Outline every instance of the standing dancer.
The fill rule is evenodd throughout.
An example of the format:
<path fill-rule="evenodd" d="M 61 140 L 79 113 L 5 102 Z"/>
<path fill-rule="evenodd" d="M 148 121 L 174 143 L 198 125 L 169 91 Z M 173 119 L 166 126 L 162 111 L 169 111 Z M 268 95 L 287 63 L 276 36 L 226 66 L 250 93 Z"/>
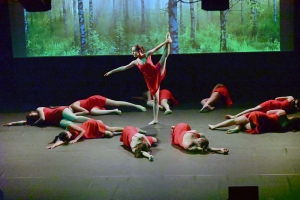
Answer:
<path fill-rule="evenodd" d="M 148 158 L 150 160 L 148 161 L 153 161 L 154 158 L 153 157 L 150 153 L 149 151 L 153 143 L 157 143 L 157 139 L 154 137 L 150 136 L 146 136 L 140 133 L 146 133 L 146 132 L 142 130 L 132 126 L 126 126 L 122 132 L 120 139 L 121 143 L 122 141 L 124 145 L 130 147 L 136 158 L 143 156 Z"/>
<path fill-rule="evenodd" d="M 158 106 L 159 96 L 160 84 L 164 77 L 166 73 L 166 61 L 168 56 L 170 52 L 170 44 L 172 41 L 169 31 L 166 36 L 166 40 L 151 50 L 145 53 L 143 47 L 139 45 L 132 46 L 132 52 L 133 56 L 138 58 L 127 65 L 119 67 L 106 73 L 104 76 L 108 76 L 113 73 L 123 71 L 131 68 L 135 66 L 139 68 L 143 75 L 150 93 L 153 97 L 154 102 L 153 111 L 154 119 L 149 123 L 150 125 L 158 123 L 158 116 L 159 104 Z M 160 49 L 165 45 L 164 51 L 159 62 L 155 66 L 152 62 L 151 55 Z"/>

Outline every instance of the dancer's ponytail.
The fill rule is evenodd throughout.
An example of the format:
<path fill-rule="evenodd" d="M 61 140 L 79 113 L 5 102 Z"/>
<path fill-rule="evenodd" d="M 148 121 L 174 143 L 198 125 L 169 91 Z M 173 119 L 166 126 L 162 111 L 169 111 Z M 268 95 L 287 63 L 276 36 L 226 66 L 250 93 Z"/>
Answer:
<path fill-rule="evenodd" d="M 55 137 L 53 141 L 48 144 L 50 144 L 54 143 L 58 140 L 59 136 L 55 136 Z"/>

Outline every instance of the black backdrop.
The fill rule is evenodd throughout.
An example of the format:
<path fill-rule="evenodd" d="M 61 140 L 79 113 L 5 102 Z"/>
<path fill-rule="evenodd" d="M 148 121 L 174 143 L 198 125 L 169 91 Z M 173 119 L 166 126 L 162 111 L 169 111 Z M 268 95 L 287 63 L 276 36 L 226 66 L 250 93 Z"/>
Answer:
<path fill-rule="evenodd" d="M 132 101 L 129 97 L 138 95 L 146 90 L 146 85 L 139 70 L 135 68 L 119 73 L 114 74 L 108 77 L 103 77 L 104 73 L 116 67 L 124 65 L 133 60 L 133 56 L 104 56 L 82 57 L 58 57 L 36 58 L 13 58 L 12 52 L 8 11 L 6 0 L 1 0 L 0 7 L 0 86 L 0 111 L 28 110 L 34 109 L 39 106 L 56 105 L 65 105 L 94 94 L 100 94 L 112 99 Z M 290 95 L 300 99 L 299 58 L 299 3 L 295 0 L 295 35 L 294 52 L 235 53 L 175 55 L 170 55 L 167 61 L 167 75 L 160 88 L 170 89 L 182 105 L 190 102 L 197 103 L 203 98 L 208 97 L 215 84 L 222 83 L 228 87 L 234 103 L 253 102 L 259 102 L 279 96 Z M 153 56 L 154 63 L 159 60 L 159 56 Z"/>

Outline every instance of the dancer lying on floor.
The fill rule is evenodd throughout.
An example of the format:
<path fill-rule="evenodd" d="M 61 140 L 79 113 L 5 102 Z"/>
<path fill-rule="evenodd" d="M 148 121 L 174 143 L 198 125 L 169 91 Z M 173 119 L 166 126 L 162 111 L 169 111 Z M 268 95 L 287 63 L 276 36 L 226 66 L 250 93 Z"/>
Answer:
<path fill-rule="evenodd" d="M 133 61 L 127 65 L 119 67 L 108 72 L 103 76 L 108 76 L 111 74 L 129 69 L 136 66 L 139 68 L 143 75 L 148 88 L 150 92 L 154 99 L 153 114 L 153 120 L 148 124 L 158 124 L 158 113 L 159 107 L 158 103 L 159 97 L 160 84 L 164 77 L 166 73 L 166 61 L 168 56 L 170 52 L 170 43 L 173 43 L 169 33 L 167 33 L 165 41 L 154 48 L 148 52 L 144 52 L 143 46 L 138 45 L 132 46 L 132 52 L 133 56 L 137 58 Z M 151 55 L 163 47 L 165 46 L 164 50 L 159 62 L 155 66 L 152 62 Z"/>
<path fill-rule="evenodd" d="M 150 149 L 152 145 L 152 144 L 157 143 L 157 139 L 155 137 L 142 135 L 146 133 L 146 132 L 139 129 L 135 127 L 131 126 L 126 126 L 123 131 L 121 135 L 120 140 L 126 146 L 130 147 L 133 153 L 136 158 L 143 156 L 148 158 L 150 160 L 148 161 L 153 161 L 154 158 L 153 157 L 150 153 Z"/>
<path fill-rule="evenodd" d="M 54 108 L 44 107 L 40 107 L 35 110 L 37 111 L 32 111 L 27 114 L 26 116 L 26 120 L 17 121 L 15 122 L 10 122 L 3 125 L 6 126 L 27 125 L 36 126 L 60 126 L 64 128 L 65 128 L 64 124 L 60 123 L 62 119 L 65 119 L 69 121 L 82 123 L 90 119 L 90 118 L 82 116 L 76 116 L 69 107 L 65 106 L 61 106 Z"/>
<path fill-rule="evenodd" d="M 99 95 L 95 95 L 86 99 L 80 100 L 73 103 L 70 106 L 75 114 L 76 115 L 84 115 L 88 114 L 95 115 L 99 115 L 112 113 L 116 113 L 120 115 L 122 112 L 118 109 L 107 110 L 103 107 L 106 106 L 123 106 L 134 107 L 142 111 L 146 111 L 146 108 L 140 105 L 138 105 L 123 101 L 116 101 Z"/>
<path fill-rule="evenodd" d="M 276 100 L 269 100 L 264 102 L 253 108 L 248 109 L 242 112 L 235 115 L 226 115 L 226 119 L 231 119 L 236 118 L 250 112 L 256 111 L 260 111 L 265 113 L 270 110 L 281 109 L 285 111 L 285 112 L 289 114 L 298 112 L 300 107 L 300 101 L 297 99 L 293 99 L 295 98 L 291 96 L 288 96 L 284 97 L 278 97 L 274 99 Z"/>
<path fill-rule="evenodd" d="M 209 143 L 208 139 L 205 138 L 204 134 L 200 133 L 195 130 L 191 130 L 190 126 L 188 124 L 184 123 L 180 123 L 175 126 L 172 126 L 171 143 L 177 145 L 179 145 L 184 148 L 184 149 L 193 151 L 194 150 L 198 150 L 204 152 L 213 152 L 223 154 L 228 154 L 229 150 L 225 148 L 215 148 L 209 147 Z"/>
<path fill-rule="evenodd" d="M 160 109 L 164 109 L 165 111 L 164 113 L 165 115 L 172 114 L 172 110 L 170 108 L 170 103 L 174 104 L 172 105 L 177 105 L 178 103 L 178 102 L 174 97 L 170 91 L 166 89 L 161 89 L 159 93 L 159 107 Z M 131 97 L 135 99 L 144 100 L 150 108 L 154 106 L 154 102 L 149 91 L 148 91 L 144 93 L 143 94 L 141 97 Z"/>
<path fill-rule="evenodd" d="M 215 106 L 222 106 L 224 105 L 231 106 L 233 103 L 230 96 L 227 88 L 222 84 L 217 84 L 213 89 L 211 93 L 210 97 L 202 100 L 201 103 L 203 106 L 201 110 L 198 112 L 206 112 L 211 111 L 215 109 Z"/>
<path fill-rule="evenodd" d="M 258 111 L 253 111 L 233 119 L 229 119 L 225 121 L 215 125 L 208 125 L 210 129 L 214 130 L 218 128 L 231 126 L 234 125 L 238 125 L 234 128 L 226 131 L 228 133 L 236 133 L 240 131 L 244 130 L 249 133 L 253 134 L 257 134 L 269 132 L 279 132 L 298 131 L 300 128 L 300 117 L 294 116 L 288 117 L 284 110 L 279 109 L 277 110 L 270 110 L 265 113 Z"/>
<path fill-rule="evenodd" d="M 118 135 L 121 133 L 114 133 L 123 131 L 124 128 L 120 127 L 110 127 L 97 120 L 91 119 L 79 125 L 80 124 L 69 124 L 66 129 L 67 130 L 63 131 L 57 136 L 56 135 L 55 139 L 49 144 L 54 143 L 53 145 L 47 147 L 47 149 L 52 149 L 60 145 L 67 143 L 73 144 L 77 142 L 80 138 L 86 139 L 105 138 L 103 137 L 110 138 L 114 136 L 114 135 Z"/>

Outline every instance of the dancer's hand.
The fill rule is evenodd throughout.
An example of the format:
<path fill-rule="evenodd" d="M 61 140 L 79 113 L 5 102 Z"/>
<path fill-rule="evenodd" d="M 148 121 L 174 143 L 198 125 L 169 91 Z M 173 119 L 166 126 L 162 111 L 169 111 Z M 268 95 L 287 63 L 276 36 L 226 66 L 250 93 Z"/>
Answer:
<path fill-rule="evenodd" d="M 104 74 L 104 76 L 108 76 L 112 73 L 110 72 L 108 72 Z"/>
<path fill-rule="evenodd" d="M 154 159 L 154 158 L 151 154 L 149 157 L 149 161 L 153 161 Z"/>
<path fill-rule="evenodd" d="M 53 149 L 57 146 L 54 145 L 52 145 L 45 148 L 49 149 Z"/>
<path fill-rule="evenodd" d="M 77 140 L 75 139 L 73 140 L 72 140 L 68 143 L 73 144 L 77 142 Z"/>

